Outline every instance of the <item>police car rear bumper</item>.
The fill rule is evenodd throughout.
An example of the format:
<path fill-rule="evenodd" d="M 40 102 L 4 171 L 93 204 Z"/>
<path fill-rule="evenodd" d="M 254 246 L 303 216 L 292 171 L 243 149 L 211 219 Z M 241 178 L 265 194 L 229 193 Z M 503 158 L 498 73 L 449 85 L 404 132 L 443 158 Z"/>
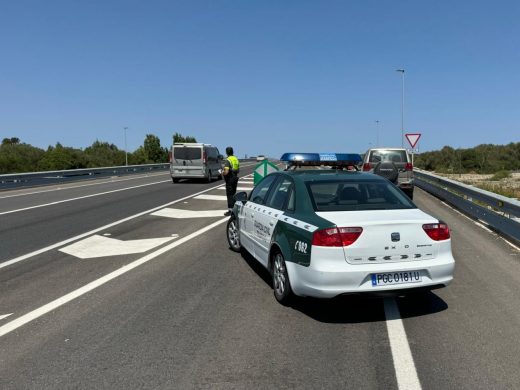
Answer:
<path fill-rule="evenodd" d="M 352 265 L 346 262 L 341 251 L 338 255 L 318 260 L 311 261 L 311 265 L 307 267 L 290 262 L 286 262 L 290 282 L 294 293 L 299 296 L 305 296 L 321 298 L 332 298 L 339 295 L 346 294 L 396 292 L 400 290 L 427 289 L 428 287 L 435 288 L 446 286 L 452 281 L 455 263 L 451 253 L 444 253 L 434 259 L 396 263 L 378 264 L 360 264 Z M 384 285 L 373 285 L 373 274 L 403 273 L 407 271 L 420 272 L 421 282 L 406 282 L 398 284 Z"/>

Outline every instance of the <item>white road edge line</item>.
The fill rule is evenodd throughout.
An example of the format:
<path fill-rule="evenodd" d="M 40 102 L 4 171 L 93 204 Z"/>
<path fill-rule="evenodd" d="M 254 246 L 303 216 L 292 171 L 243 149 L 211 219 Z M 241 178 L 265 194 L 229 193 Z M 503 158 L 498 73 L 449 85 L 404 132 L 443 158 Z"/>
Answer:
<path fill-rule="evenodd" d="M 158 256 L 196 237 L 227 221 L 229 218 L 224 218 L 209 225 L 174 242 L 160 249 L 130 263 L 67 294 L 26 314 L 0 327 L 0 337 L 32 321 L 57 308 L 85 294 L 122 275 L 152 260 Z"/>
<path fill-rule="evenodd" d="M 165 171 L 159 174 L 148 174 L 136 176 L 120 179 L 99 179 L 98 178 L 99 182 L 83 184 L 79 185 L 74 185 L 66 186 L 70 183 L 65 183 L 55 184 L 52 186 L 59 186 L 60 184 L 64 186 L 62 186 L 55 188 L 32 192 L 0 196 L 0 199 L 4 199 L 8 198 L 25 196 L 38 194 L 58 191 L 71 189 L 75 189 L 85 187 L 105 184 L 109 184 L 132 180 L 151 177 L 160 176 L 167 174 L 169 175 L 169 171 Z"/>
<path fill-rule="evenodd" d="M 39 205 L 13 210 L 2 212 L 0 212 L 0 215 L 10 214 L 12 213 L 29 210 L 58 204 L 88 198 L 109 194 L 137 188 L 158 184 L 168 182 L 171 180 L 163 180 L 161 181 L 134 186 L 123 188 L 115 190 L 98 193 L 74 198 L 67 199 Z"/>
<path fill-rule="evenodd" d="M 388 334 L 397 381 L 399 390 L 421 390 L 421 387 L 404 327 L 397 304 L 394 298 L 384 298 L 384 307 Z"/>
<path fill-rule="evenodd" d="M 520 247 L 509 241 L 505 238 L 490 229 L 483 224 L 469 217 L 455 208 L 443 201 L 440 202 L 452 210 L 476 225 L 480 227 L 490 233 L 499 237 L 500 238 L 507 244 L 513 248 L 519 251 L 520 251 Z"/>
<path fill-rule="evenodd" d="M 8 314 L 0 315 L 0 320 L 4 319 L 12 315 L 14 313 L 10 313 Z"/>
<path fill-rule="evenodd" d="M 128 221 L 153 212 L 193 197 L 215 189 L 221 185 L 219 185 L 179 199 L 168 203 L 142 212 L 111 223 L 73 237 L 21 256 L 17 257 L 7 261 L 0 263 L 0 269 L 48 251 L 65 245 L 69 243 L 83 238 L 109 228 Z"/>

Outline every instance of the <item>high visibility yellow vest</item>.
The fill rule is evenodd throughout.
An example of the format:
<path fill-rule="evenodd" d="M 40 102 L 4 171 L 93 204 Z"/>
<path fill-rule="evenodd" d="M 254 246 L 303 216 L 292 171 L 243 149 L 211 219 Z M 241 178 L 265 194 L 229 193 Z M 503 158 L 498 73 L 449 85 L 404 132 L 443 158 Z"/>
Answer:
<path fill-rule="evenodd" d="M 232 171 L 238 171 L 239 169 L 239 160 L 234 156 L 228 156 L 226 159 L 229 161 L 231 168 Z"/>

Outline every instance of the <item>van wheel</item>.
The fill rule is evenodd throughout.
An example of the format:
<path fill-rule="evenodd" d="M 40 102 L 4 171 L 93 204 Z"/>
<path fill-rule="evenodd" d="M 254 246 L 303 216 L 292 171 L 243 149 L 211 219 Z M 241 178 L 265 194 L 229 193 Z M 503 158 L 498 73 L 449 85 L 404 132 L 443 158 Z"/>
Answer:
<path fill-rule="evenodd" d="M 207 182 L 210 183 L 212 182 L 212 174 L 210 170 L 208 173 Z"/>
<path fill-rule="evenodd" d="M 172 178 L 172 182 L 174 183 L 178 183 L 179 181 L 179 179 Z"/>
<path fill-rule="evenodd" d="M 273 288 L 275 297 L 277 301 L 283 305 L 288 305 L 293 298 L 293 293 L 291 288 L 286 266 L 283 255 L 279 251 L 274 253 L 271 264 L 271 271 L 273 283 Z"/>

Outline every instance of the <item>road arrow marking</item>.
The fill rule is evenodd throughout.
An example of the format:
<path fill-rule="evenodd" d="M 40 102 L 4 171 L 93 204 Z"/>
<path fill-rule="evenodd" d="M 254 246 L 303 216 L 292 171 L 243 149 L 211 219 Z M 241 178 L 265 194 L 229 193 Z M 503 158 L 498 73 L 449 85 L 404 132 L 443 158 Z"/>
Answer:
<path fill-rule="evenodd" d="M 227 210 L 217 210 L 197 211 L 178 209 L 169 208 L 165 208 L 151 214 L 151 215 L 171 218 L 180 219 L 197 218 L 218 217 L 222 217 Z"/>
<path fill-rule="evenodd" d="M 0 320 L 4 319 L 12 315 L 14 313 L 10 313 L 8 314 L 0 315 Z"/>
<path fill-rule="evenodd" d="M 139 253 L 143 253 L 172 240 L 177 237 L 156 238 L 150 239 L 144 239 L 124 241 L 112 238 L 105 237 L 98 235 L 94 235 L 83 240 L 58 250 L 62 252 L 82 259 L 105 257 L 120 255 L 125 255 Z"/>
<path fill-rule="evenodd" d="M 203 194 L 195 197 L 193 198 L 195 199 L 210 200 L 223 201 L 227 201 L 227 196 L 221 195 L 209 195 Z"/>

